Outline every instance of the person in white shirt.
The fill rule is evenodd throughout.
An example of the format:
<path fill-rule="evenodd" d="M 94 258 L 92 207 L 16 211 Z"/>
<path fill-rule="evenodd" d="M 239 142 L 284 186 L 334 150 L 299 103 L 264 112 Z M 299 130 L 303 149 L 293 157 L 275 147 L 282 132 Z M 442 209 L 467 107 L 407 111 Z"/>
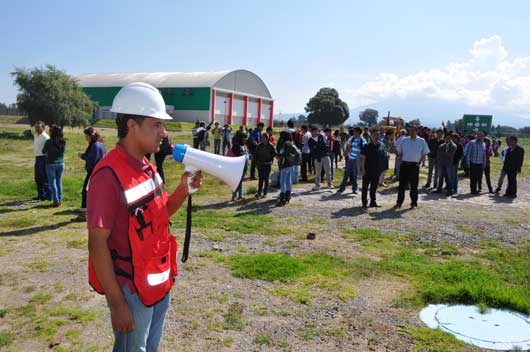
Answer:
<path fill-rule="evenodd" d="M 418 136 L 416 127 L 410 127 L 408 132 L 409 136 L 402 138 L 397 148 L 397 154 L 401 158 L 399 182 L 398 195 L 396 206 L 394 207 L 399 208 L 402 206 L 405 196 L 405 189 L 408 184 L 410 187 L 411 209 L 417 208 L 419 175 L 419 166 L 426 156 L 430 151 L 427 144 L 424 139 Z"/>
<path fill-rule="evenodd" d="M 398 149 L 400 144 L 403 139 L 407 135 L 407 131 L 405 129 L 401 129 L 399 133 L 394 142 L 394 146 L 396 151 L 396 156 L 394 170 L 394 178 L 395 180 L 399 180 L 400 170 L 401 158 L 397 152 Z"/>
<path fill-rule="evenodd" d="M 33 150 L 35 158 L 34 171 L 34 175 L 38 193 L 34 200 L 41 200 L 39 201 L 51 200 L 51 194 L 48 185 L 46 170 L 46 156 L 42 152 L 45 143 L 50 137 L 45 131 L 45 125 L 43 121 L 38 121 L 34 124 L 34 128 L 37 134 L 34 138 L 34 143 Z"/>

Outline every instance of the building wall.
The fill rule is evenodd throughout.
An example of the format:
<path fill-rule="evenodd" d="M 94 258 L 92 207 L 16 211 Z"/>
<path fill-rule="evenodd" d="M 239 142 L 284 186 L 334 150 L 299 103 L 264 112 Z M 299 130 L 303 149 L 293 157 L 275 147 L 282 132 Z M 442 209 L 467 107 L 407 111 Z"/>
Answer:
<path fill-rule="evenodd" d="M 176 111 L 180 110 L 201 111 L 205 111 L 207 116 L 210 106 L 210 100 L 211 88 L 159 88 L 166 104 L 167 105 Z M 122 87 L 85 87 L 84 90 L 91 100 L 95 101 L 102 107 L 108 107 L 112 106 L 113 99 L 121 88 Z M 103 118 L 107 117 L 107 114 L 104 114 Z"/>

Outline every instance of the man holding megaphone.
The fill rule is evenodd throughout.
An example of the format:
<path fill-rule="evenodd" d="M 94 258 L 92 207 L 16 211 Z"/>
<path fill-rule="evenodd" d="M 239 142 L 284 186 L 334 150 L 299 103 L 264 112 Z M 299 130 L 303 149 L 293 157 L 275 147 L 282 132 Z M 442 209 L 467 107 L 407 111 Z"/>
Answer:
<path fill-rule="evenodd" d="M 169 219 L 178 209 L 192 190 L 200 188 L 202 176 L 199 170 L 184 173 L 180 183 L 172 194 L 168 195 L 156 169 L 143 155 L 157 151 L 165 134 L 164 120 L 172 120 L 165 110 L 164 101 L 158 90 L 149 84 L 137 82 L 123 87 L 115 97 L 111 111 L 117 113 L 118 143 L 95 167 L 87 187 L 87 223 L 89 235 L 89 282 L 96 291 L 106 296 L 115 337 L 114 351 L 157 351 L 160 341 L 165 317 L 170 301 L 170 291 L 177 273 L 177 245 L 175 237 L 169 233 Z"/>

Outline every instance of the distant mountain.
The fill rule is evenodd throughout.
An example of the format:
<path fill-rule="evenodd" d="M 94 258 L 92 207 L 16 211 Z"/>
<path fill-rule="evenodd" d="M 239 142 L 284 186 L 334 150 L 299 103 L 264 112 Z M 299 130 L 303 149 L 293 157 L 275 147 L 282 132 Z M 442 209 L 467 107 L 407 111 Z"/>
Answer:
<path fill-rule="evenodd" d="M 387 116 L 388 110 L 392 116 L 399 116 L 404 118 L 408 121 L 419 118 L 423 125 L 435 127 L 440 125 L 442 121 L 461 119 L 464 114 L 476 114 L 493 115 L 493 124 L 510 126 L 518 128 L 530 126 L 530 116 L 524 116 L 510 111 L 499 109 L 479 108 L 467 105 L 460 102 L 449 102 L 436 99 L 416 98 L 417 99 L 409 98 L 405 99 L 391 99 L 368 105 L 350 109 L 350 117 L 345 124 L 353 124 L 359 121 L 358 117 L 359 113 L 367 108 L 378 110 L 380 118 Z M 287 120 L 290 118 L 296 118 L 300 113 L 282 113 L 281 120 Z M 278 119 L 280 115 L 275 115 L 274 118 Z"/>
<path fill-rule="evenodd" d="M 427 99 L 423 98 L 413 99 L 408 98 L 406 99 L 391 99 L 376 103 L 351 109 L 350 112 L 350 117 L 347 123 L 353 123 L 358 121 L 358 116 L 360 112 L 367 108 L 378 110 L 380 118 L 386 116 L 390 110 L 391 116 L 401 116 L 407 121 L 418 118 L 423 125 L 432 126 L 439 126 L 441 122 L 449 120 L 453 121 L 460 118 L 465 114 L 476 114 L 493 115 L 493 125 L 505 125 L 518 128 L 528 126 L 530 126 L 530 116 L 524 117 L 513 112 L 499 109 L 495 109 L 475 107 L 458 102 L 449 102 L 436 99 Z"/>

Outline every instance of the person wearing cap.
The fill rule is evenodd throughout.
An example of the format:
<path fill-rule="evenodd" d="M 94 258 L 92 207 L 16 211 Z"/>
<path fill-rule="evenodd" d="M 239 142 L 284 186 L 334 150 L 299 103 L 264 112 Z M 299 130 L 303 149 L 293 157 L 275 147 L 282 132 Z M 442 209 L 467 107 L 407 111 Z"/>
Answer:
<path fill-rule="evenodd" d="M 156 169 L 144 156 L 148 153 L 155 153 L 166 133 L 163 121 L 172 119 L 165 111 L 165 104 L 158 90 L 149 84 L 137 82 L 123 87 L 115 97 L 111 111 L 117 114 L 116 120 L 119 142 L 95 167 L 88 183 L 87 200 L 87 217 L 89 260 L 89 283 L 97 292 L 106 296 L 115 338 L 113 351 L 157 351 L 160 342 L 165 318 L 170 301 L 170 291 L 178 271 L 176 258 L 177 250 L 176 238 L 169 233 L 169 217 L 177 211 L 188 195 L 190 188 L 198 188 L 201 183 L 201 173 L 184 173 L 179 184 L 171 195 L 167 193 Z"/>
<path fill-rule="evenodd" d="M 409 127 L 408 135 L 407 137 L 403 137 L 397 149 L 398 156 L 400 156 L 401 160 L 399 175 L 398 197 L 395 208 L 400 208 L 404 202 L 406 185 L 410 185 L 411 210 L 417 207 L 418 193 L 419 171 L 420 164 L 424 160 L 425 156 L 429 154 L 430 150 L 427 144 L 423 138 L 417 136 L 417 131 L 416 127 Z"/>

